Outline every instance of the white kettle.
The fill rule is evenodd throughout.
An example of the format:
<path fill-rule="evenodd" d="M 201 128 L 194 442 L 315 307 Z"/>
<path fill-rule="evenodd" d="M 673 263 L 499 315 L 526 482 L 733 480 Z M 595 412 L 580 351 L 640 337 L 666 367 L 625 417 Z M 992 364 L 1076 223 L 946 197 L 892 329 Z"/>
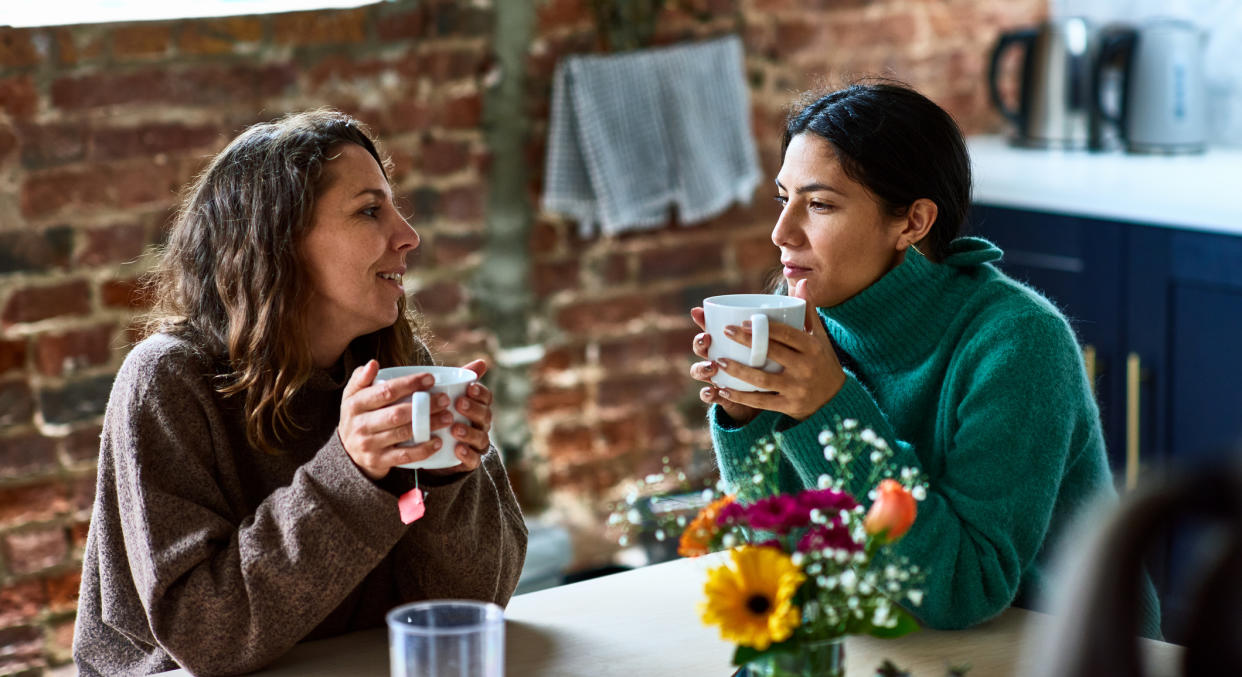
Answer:
<path fill-rule="evenodd" d="M 1173 19 L 1156 19 L 1138 28 L 1112 32 L 1104 38 L 1097 62 L 1097 83 L 1101 81 L 1098 73 L 1118 59 L 1122 65 L 1120 111 L 1108 111 L 1098 100 L 1102 119 L 1117 125 L 1118 133 L 1131 153 L 1193 153 L 1205 150 L 1208 128 L 1204 54 L 1207 35 L 1189 22 Z"/>

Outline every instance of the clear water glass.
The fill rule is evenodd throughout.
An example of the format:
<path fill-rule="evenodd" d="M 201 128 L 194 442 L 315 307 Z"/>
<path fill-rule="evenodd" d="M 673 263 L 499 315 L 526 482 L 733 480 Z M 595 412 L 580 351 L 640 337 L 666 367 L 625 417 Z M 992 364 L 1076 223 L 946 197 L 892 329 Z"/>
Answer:
<path fill-rule="evenodd" d="M 386 617 L 389 631 L 391 677 L 504 677 L 504 625 L 503 610 L 493 603 L 459 600 L 437 600 L 404 605 L 391 610 Z"/>

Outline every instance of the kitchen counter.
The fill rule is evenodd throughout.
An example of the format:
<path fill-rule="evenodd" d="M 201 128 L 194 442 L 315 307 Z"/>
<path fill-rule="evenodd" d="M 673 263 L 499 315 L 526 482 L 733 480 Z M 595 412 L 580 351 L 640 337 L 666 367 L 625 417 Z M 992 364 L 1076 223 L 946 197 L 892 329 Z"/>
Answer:
<path fill-rule="evenodd" d="M 973 136 L 967 140 L 973 168 L 974 202 L 990 205 L 1107 219 L 1142 224 L 1186 228 L 1242 235 L 1242 212 L 1236 204 L 1242 189 L 1242 148 L 1210 148 L 1205 154 L 1172 156 L 1127 154 L 1117 151 L 1102 153 L 1018 148 L 1000 136 Z"/>
<path fill-rule="evenodd" d="M 591 677 L 683 676 L 726 677 L 735 671 L 729 663 L 734 647 L 720 639 L 717 628 L 702 625 L 697 607 L 702 599 L 706 570 L 720 562 L 721 554 L 695 559 L 683 559 L 514 597 L 506 610 L 506 676 L 511 677 Z M 882 660 L 889 658 L 918 677 L 941 677 L 949 665 L 971 664 L 968 677 L 998 677 L 1019 674 L 1026 661 L 1041 659 L 1041 650 L 1023 647 L 1024 636 L 1037 624 L 1052 621 L 1052 617 L 1011 607 L 999 616 L 968 630 L 950 632 L 926 629 L 892 641 L 865 636 L 850 636 L 845 647 L 848 677 L 871 677 Z M 387 636 L 382 628 L 301 644 L 259 674 L 267 676 L 344 677 L 388 676 Z M 1149 640 L 1140 640 L 1152 677 L 1176 676 L 1183 651 L 1180 646 Z M 182 669 L 162 674 L 187 676 Z"/>

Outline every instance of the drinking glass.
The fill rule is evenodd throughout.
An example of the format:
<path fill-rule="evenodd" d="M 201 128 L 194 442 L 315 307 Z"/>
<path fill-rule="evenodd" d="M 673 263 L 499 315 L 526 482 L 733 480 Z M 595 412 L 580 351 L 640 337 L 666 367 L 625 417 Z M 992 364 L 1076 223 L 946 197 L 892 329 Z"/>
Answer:
<path fill-rule="evenodd" d="M 391 677 L 504 677 L 504 622 L 502 609 L 493 603 L 459 600 L 435 600 L 404 605 L 391 610 L 386 617 L 389 631 Z"/>

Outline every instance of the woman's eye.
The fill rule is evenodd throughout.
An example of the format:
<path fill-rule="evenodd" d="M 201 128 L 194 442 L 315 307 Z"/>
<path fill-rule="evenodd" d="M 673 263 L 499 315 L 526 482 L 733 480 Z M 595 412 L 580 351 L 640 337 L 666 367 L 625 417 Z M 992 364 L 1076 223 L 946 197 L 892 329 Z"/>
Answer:
<path fill-rule="evenodd" d="M 359 213 L 371 218 L 375 218 L 380 208 L 381 207 L 375 206 L 370 206 L 372 207 L 367 207 L 361 210 Z"/>
<path fill-rule="evenodd" d="M 824 212 L 829 211 L 833 208 L 832 205 L 823 202 L 815 201 L 811 201 L 809 204 L 810 209 L 815 211 Z"/>
<path fill-rule="evenodd" d="M 774 199 L 777 203 L 783 207 L 787 205 L 788 201 L 788 197 L 779 194 L 774 197 Z"/>

